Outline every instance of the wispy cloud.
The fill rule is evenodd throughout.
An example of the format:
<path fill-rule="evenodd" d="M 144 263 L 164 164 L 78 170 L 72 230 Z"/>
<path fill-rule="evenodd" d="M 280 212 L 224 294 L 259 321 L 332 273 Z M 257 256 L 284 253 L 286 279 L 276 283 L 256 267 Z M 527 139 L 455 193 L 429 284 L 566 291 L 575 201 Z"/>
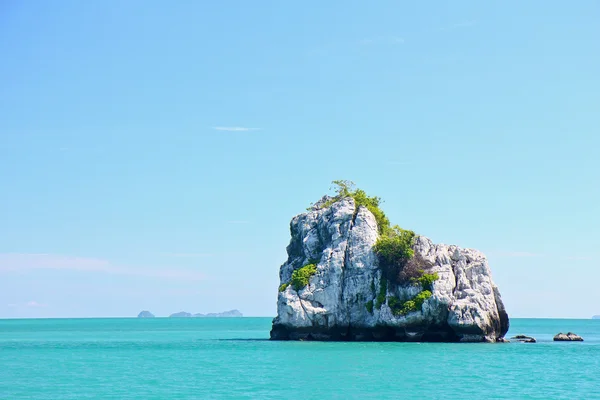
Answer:
<path fill-rule="evenodd" d="M 165 268 L 161 269 L 147 268 L 137 268 L 115 265 L 105 260 L 100 259 L 79 257 L 40 253 L 36 254 L 26 253 L 4 253 L 0 255 L 0 273 L 7 272 L 17 272 L 35 270 L 68 270 L 84 272 L 91 272 L 104 273 L 116 275 L 123 275 L 170 279 L 193 280 L 203 280 L 203 275 L 194 271 Z"/>
<path fill-rule="evenodd" d="M 47 307 L 47 304 L 38 302 L 34 300 L 32 300 L 25 303 L 11 303 L 7 305 L 7 307 L 12 308 L 23 308 L 21 307 L 30 308 L 40 308 Z"/>
<path fill-rule="evenodd" d="M 380 36 L 382 37 L 364 38 L 358 41 L 358 45 L 367 45 L 386 44 L 391 45 L 395 44 L 396 45 L 402 44 L 406 41 L 404 38 L 396 36 Z"/>
<path fill-rule="evenodd" d="M 242 127 L 238 126 L 216 126 L 211 128 L 218 131 L 240 132 L 257 131 L 262 129 L 260 128 Z"/>
<path fill-rule="evenodd" d="M 594 259 L 593 257 L 587 256 L 568 256 L 564 259 L 571 261 L 590 261 Z"/>
<path fill-rule="evenodd" d="M 25 304 L 26 307 L 35 308 L 44 307 L 48 306 L 46 304 L 37 302 L 37 301 L 32 300 L 26 303 Z"/>

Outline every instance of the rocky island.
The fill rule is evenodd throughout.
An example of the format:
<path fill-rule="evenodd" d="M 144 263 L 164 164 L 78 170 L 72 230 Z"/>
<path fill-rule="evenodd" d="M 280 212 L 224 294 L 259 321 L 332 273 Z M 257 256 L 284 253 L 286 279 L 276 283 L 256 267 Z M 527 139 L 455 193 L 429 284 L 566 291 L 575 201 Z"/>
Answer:
<path fill-rule="evenodd" d="M 288 259 L 280 268 L 280 283 L 277 305 L 277 315 L 273 321 L 270 337 L 275 340 L 397 341 L 492 342 L 502 341 L 509 327 L 509 319 L 497 287 L 493 281 L 486 257 L 481 252 L 452 245 L 434 244 L 430 239 L 392 225 L 379 206 L 379 197 L 371 197 L 348 181 L 333 181 L 337 187 L 335 196 L 325 196 L 303 213 L 294 217 L 290 223 L 291 239 L 287 247 Z"/>
<path fill-rule="evenodd" d="M 156 316 L 149 311 L 143 310 L 145 311 L 141 311 L 138 315 L 137 318 L 153 318 Z"/>

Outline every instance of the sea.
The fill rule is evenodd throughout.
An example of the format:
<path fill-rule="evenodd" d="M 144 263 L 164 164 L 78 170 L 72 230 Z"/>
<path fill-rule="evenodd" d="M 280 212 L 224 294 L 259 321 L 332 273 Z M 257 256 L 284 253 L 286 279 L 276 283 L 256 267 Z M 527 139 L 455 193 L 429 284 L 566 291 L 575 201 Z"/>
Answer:
<path fill-rule="evenodd" d="M 444 343 L 290 342 L 268 340 L 272 318 L 174 318 L 136 319 L 116 318 L 112 319 L 28 319 L 0 320 L 0 399 L 346 399 L 600 399 L 600 320 L 548 319 L 511 319 L 511 328 L 507 337 L 517 334 L 533 335 L 538 343 L 476 344 Z M 555 333 L 571 331 L 583 337 L 585 342 L 552 342 Z"/>

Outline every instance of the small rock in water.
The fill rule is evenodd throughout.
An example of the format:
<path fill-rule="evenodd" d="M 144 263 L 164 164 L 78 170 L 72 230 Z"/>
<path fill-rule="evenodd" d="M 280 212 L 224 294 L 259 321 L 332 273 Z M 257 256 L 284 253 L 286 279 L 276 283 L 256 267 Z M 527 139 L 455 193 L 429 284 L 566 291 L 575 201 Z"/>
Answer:
<path fill-rule="evenodd" d="M 571 332 L 569 332 L 565 334 L 561 332 L 554 336 L 553 340 L 556 341 L 583 341 L 583 338 L 580 336 Z"/>
<path fill-rule="evenodd" d="M 517 335 L 511 338 L 524 343 L 536 343 L 536 339 L 530 336 L 524 335 Z"/>

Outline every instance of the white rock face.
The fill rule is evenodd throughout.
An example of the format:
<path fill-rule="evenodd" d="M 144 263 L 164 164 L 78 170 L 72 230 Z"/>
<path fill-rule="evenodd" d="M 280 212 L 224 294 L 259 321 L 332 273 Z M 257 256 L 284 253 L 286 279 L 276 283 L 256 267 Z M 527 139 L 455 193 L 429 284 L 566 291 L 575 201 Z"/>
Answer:
<path fill-rule="evenodd" d="M 293 218 L 290 227 L 292 237 L 288 249 L 288 260 L 280 268 L 280 283 L 289 283 L 293 271 L 311 262 L 317 262 L 317 273 L 311 277 L 307 286 L 297 291 L 290 285 L 278 295 L 278 314 L 273 323 L 271 339 L 350 340 L 494 341 L 503 337 L 508 329 L 509 321 L 497 287 L 493 282 L 485 256 L 480 251 L 433 243 L 423 236 L 417 237 L 414 244 L 415 256 L 420 256 L 432 266 L 425 272 L 438 274 L 439 278 L 433 284 L 432 296 L 424 303 L 421 310 L 402 316 L 395 316 L 387 303 L 368 311 L 366 303 L 370 301 L 376 302 L 382 276 L 373 247 L 378 237 L 377 223 L 372 213 L 364 207 L 356 208 L 353 198 L 346 198 L 324 209 L 318 209 L 318 203 L 309 211 Z M 413 286 L 399 287 L 389 284 L 385 295 L 407 300 L 419 293 L 422 288 Z"/>

